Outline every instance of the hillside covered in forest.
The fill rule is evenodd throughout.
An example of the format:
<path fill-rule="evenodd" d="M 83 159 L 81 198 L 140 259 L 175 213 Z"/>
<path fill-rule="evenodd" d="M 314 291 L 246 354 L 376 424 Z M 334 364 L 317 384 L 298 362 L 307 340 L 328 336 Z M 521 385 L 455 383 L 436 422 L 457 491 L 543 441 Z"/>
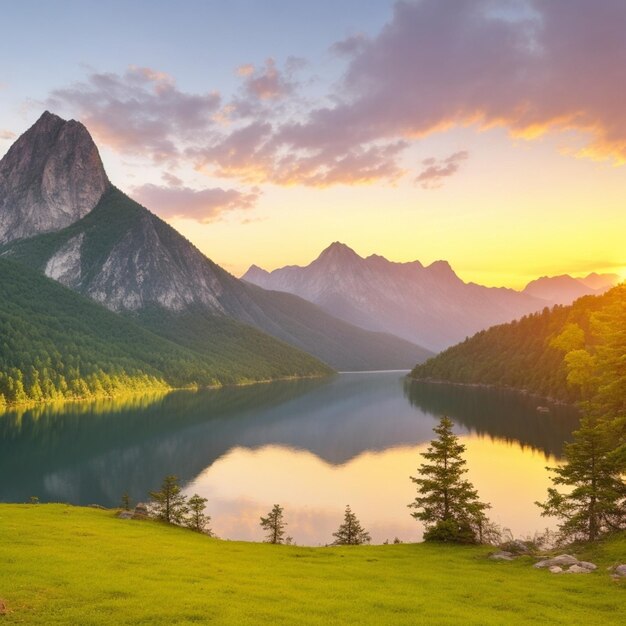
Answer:
<path fill-rule="evenodd" d="M 412 370 L 410 378 L 515 388 L 563 401 L 573 402 L 592 397 L 601 397 L 605 406 L 611 406 L 611 412 L 626 411 L 625 400 L 614 392 L 626 375 L 619 356 L 626 353 L 626 284 L 620 284 L 601 296 L 585 296 L 568 306 L 557 306 L 481 332 L 450 348 Z"/>
<path fill-rule="evenodd" d="M 28 268 L 0 258 L 0 405 L 35 401 L 113 396 L 131 392 L 178 387 L 221 385 L 299 376 L 316 376 L 330 374 L 332 370 L 314 358 L 250 327 L 226 318 L 214 317 L 210 345 L 201 344 L 195 349 L 178 345 L 143 328 L 128 318 L 116 314 Z"/>

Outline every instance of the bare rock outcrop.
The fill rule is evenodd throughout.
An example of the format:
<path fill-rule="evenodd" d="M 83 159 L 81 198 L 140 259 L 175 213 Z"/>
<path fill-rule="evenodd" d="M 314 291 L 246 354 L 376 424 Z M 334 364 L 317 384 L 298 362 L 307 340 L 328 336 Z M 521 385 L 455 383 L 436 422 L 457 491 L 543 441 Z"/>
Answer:
<path fill-rule="evenodd" d="M 47 111 L 12 146 L 0 162 L 0 244 L 42 233 L 59 230 L 77 221 L 92 210 L 110 185 L 97 148 L 86 128 L 75 120 L 66 121 Z"/>

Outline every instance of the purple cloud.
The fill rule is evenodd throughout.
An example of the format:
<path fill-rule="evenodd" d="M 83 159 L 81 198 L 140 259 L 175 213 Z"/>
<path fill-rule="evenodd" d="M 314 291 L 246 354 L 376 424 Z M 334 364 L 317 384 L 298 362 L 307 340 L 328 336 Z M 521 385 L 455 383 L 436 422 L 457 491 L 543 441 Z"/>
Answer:
<path fill-rule="evenodd" d="M 468 151 L 459 151 L 444 159 L 429 158 L 422 160 L 423 169 L 414 180 L 424 188 L 429 189 L 439 188 L 442 184 L 444 179 L 453 175 L 459 170 L 462 162 L 468 159 L 469 155 Z"/>
<path fill-rule="evenodd" d="M 176 159 L 179 155 L 179 146 L 181 142 L 193 140 L 210 130 L 213 125 L 213 117 L 221 103 L 220 94 L 214 92 L 198 95 L 179 91 L 170 75 L 147 68 L 131 67 L 122 75 L 111 73 L 95 73 L 90 75 L 86 82 L 75 84 L 70 87 L 53 91 L 47 104 L 54 108 L 68 108 L 82 120 L 98 140 L 121 152 L 135 154 L 148 154 L 157 162 Z"/>
<path fill-rule="evenodd" d="M 512 135 L 529 139 L 553 131 L 580 130 L 586 142 L 579 155 L 626 162 L 626 104 L 622 73 L 626 63 L 626 3 L 622 0 L 522 0 L 500 3 L 487 0 L 396 2 L 389 22 L 373 37 L 355 36 L 336 43 L 330 50 L 343 55 L 347 64 L 343 77 L 323 101 L 315 106 L 301 97 L 293 74 L 302 64 L 290 61 L 280 70 L 271 58 L 263 66 L 245 65 L 237 69 L 242 84 L 230 100 L 224 101 L 218 93 L 192 94 L 179 91 L 171 77 L 147 68 L 131 68 L 126 74 L 92 74 L 86 82 L 53 92 L 51 101 L 76 112 L 101 141 L 122 152 L 149 155 L 156 161 L 183 159 L 201 171 L 250 183 L 299 184 L 317 186 L 395 181 L 409 171 L 404 161 L 404 149 L 424 136 L 455 127 L 505 127 Z M 458 170 L 461 158 L 430 164 L 417 175 L 418 182 L 432 186 Z"/>
<path fill-rule="evenodd" d="M 176 177 L 171 177 L 166 180 L 177 182 L 176 186 L 162 186 L 151 184 L 146 184 L 133 188 L 133 196 L 140 202 L 165 219 L 190 219 L 204 224 L 217 220 L 225 213 L 240 210 L 247 210 L 254 207 L 260 195 L 260 191 L 256 187 L 245 193 L 234 189 L 210 188 L 199 190 L 192 189 L 178 184 L 180 180 Z"/>
<path fill-rule="evenodd" d="M 513 135 L 531 138 L 552 130 L 577 129 L 586 132 L 591 139 L 582 154 L 626 161 L 626 104 L 621 73 L 626 61 L 626 4 L 620 0 L 551 2 L 538 1 L 508 5 L 522 10 L 507 16 L 494 12 L 499 6 L 490 0 L 463 0 L 454 3 L 426 0 L 419 2 L 396 2 L 392 19 L 376 37 L 361 41 L 349 64 L 335 105 L 312 110 L 304 122 L 284 125 L 278 134 L 289 147 L 315 150 L 334 145 L 336 150 L 375 140 L 414 139 L 455 126 L 505 126 Z"/>
<path fill-rule="evenodd" d="M 261 100 L 273 100 L 285 97 L 291 93 L 295 86 L 290 77 L 278 71 L 274 59 L 268 57 L 264 66 L 258 69 L 251 65 L 243 66 L 239 68 L 239 74 L 245 77 L 244 87 L 247 94 Z"/>

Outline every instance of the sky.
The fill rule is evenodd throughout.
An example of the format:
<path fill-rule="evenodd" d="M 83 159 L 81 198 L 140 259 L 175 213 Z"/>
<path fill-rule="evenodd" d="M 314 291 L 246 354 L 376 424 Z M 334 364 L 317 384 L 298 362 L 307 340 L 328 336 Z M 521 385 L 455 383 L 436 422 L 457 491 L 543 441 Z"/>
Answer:
<path fill-rule="evenodd" d="M 0 0 L 4 26 L 0 44 L 0 156 L 46 109 L 83 122 L 94 137 L 112 182 L 173 225 L 212 259 L 237 276 L 253 263 L 267 269 L 310 262 L 333 241 L 343 241 L 363 256 L 376 253 L 395 261 L 447 259 L 463 280 L 518 288 L 540 275 L 616 272 L 626 279 L 626 36 L 626 2 L 620 0 L 421 0 L 397 2 L 382 0 L 242 0 L 95 2 L 90 0 L 46 2 Z"/>

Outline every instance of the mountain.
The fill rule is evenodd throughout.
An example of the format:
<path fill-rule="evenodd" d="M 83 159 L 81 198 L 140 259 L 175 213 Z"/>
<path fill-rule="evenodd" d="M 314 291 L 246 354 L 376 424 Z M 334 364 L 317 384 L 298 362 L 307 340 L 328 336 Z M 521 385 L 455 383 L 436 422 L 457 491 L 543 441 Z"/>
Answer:
<path fill-rule="evenodd" d="M 582 278 L 578 278 L 578 280 L 588 287 L 595 290 L 607 290 L 617 285 L 620 281 L 619 275 L 612 273 L 597 274 L 593 272 Z"/>
<path fill-rule="evenodd" d="M 123 316 L 118 315 L 28 268 L 0 258 L 0 404 L 54 399 L 111 396 L 138 390 L 162 390 L 172 387 L 226 384 L 293 376 L 316 376 L 331 373 L 327 367 L 313 358 L 253 329 L 221 317 L 212 334 L 211 359 L 201 346 L 185 348 L 152 333 Z"/>
<path fill-rule="evenodd" d="M 612 358 L 614 371 L 609 385 L 600 385 L 602 393 L 613 393 L 621 411 L 626 410 L 626 397 L 621 393 L 616 393 L 619 379 L 623 389 L 626 382 L 626 371 L 623 364 L 626 347 L 626 284 L 621 284 L 600 296 L 586 296 L 567 306 L 560 306 L 524 317 L 520 320 L 490 328 L 451 348 L 413 369 L 410 377 L 417 379 L 514 388 L 570 402 L 581 399 L 580 386 L 575 383 L 584 379 L 591 370 L 595 370 L 594 377 L 598 377 L 597 371 L 602 363 L 608 372 L 608 363 Z"/>
<path fill-rule="evenodd" d="M 575 278 L 569 275 L 562 275 L 549 277 L 545 276 L 528 283 L 523 292 L 531 296 L 543 299 L 553 304 L 570 304 L 577 299 L 585 295 L 599 295 L 618 283 L 619 277 L 614 274 L 600 274 L 593 273 L 584 278 Z"/>
<path fill-rule="evenodd" d="M 239 281 L 210 260 L 174 229 L 111 185 L 107 186 L 93 209 L 67 226 L 9 242 L 0 248 L 0 255 L 29 266 L 117 312 L 131 317 L 137 322 L 165 337 L 188 347 L 202 346 L 205 353 L 210 356 L 215 328 L 233 320 L 252 326 L 319 358 L 335 368 L 360 370 L 369 369 L 408 368 L 430 356 L 430 352 L 397 337 L 365 331 L 335 318 L 312 304 L 294 296 L 266 291 Z M 48 116 L 44 115 L 27 133 L 39 137 L 38 124 L 48 128 Z"/>
<path fill-rule="evenodd" d="M 437 261 L 425 267 L 418 261 L 403 263 L 392 262 L 377 254 L 363 258 L 343 243 L 335 242 L 307 267 L 289 266 L 269 272 L 253 265 L 241 279 L 267 289 L 272 289 L 292 293 L 315 303 L 332 315 L 366 329 L 393 334 L 436 351 L 458 342 L 480 330 L 543 308 L 548 303 L 533 296 L 510 289 L 486 287 L 461 281 L 446 261 Z"/>
<path fill-rule="evenodd" d="M 15 142 L 0 162 L 0 244 L 44 232 L 57 230 L 72 223 L 92 210 L 110 185 L 95 144 L 85 127 L 77 121 L 66 121 L 46 111 L 36 123 Z"/>

